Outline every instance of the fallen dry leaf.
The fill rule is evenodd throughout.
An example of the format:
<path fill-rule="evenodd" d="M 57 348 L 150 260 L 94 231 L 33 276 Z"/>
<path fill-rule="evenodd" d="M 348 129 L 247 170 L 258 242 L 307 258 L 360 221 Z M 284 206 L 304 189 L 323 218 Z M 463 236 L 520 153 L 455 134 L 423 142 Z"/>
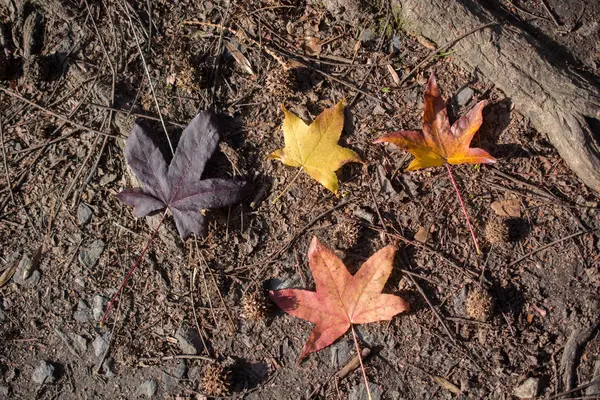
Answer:
<path fill-rule="evenodd" d="M 513 199 L 509 199 L 507 200 L 501 200 L 493 202 L 491 205 L 492 210 L 499 216 L 503 217 L 507 217 L 520 218 L 521 216 L 520 204 L 519 200 Z"/>
<path fill-rule="evenodd" d="M 244 54 L 239 50 L 237 46 L 232 43 L 228 41 L 223 41 L 224 45 L 229 52 L 244 71 L 251 75 L 255 74 L 254 73 L 250 62 Z"/>
<path fill-rule="evenodd" d="M 457 395 L 461 395 L 462 391 L 455 385 L 453 383 L 442 377 L 437 376 L 433 376 L 432 379 L 439 385 L 443 388 Z"/>
<path fill-rule="evenodd" d="M 7 284 L 13 276 L 17 269 L 19 263 L 18 261 L 20 260 L 16 260 L 11 263 L 0 268 L 0 288 L 1 288 Z"/>
<path fill-rule="evenodd" d="M 440 166 L 446 163 L 453 164 L 467 164 L 495 163 L 495 159 L 482 149 L 469 147 L 474 134 L 478 131 L 482 123 L 482 110 L 488 101 L 481 101 L 467 113 L 450 126 L 445 103 L 441 97 L 434 75 L 432 74 L 429 79 L 424 95 L 424 109 L 422 131 L 402 131 L 391 133 L 375 141 L 375 143 L 388 142 L 412 153 L 415 157 L 406 170 L 415 170 L 428 167 Z"/>
<path fill-rule="evenodd" d="M 353 151 L 337 144 L 342 132 L 344 121 L 344 105 L 342 100 L 336 105 L 323 111 L 309 126 L 298 117 L 290 112 L 282 104 L 282 109 L 285 115 L 283 125 L 285 147 L 270 154 L 269 158 L 276 159 L 289 166 L 302 168 L 307 174 L 331 191 L 337 194 L 338 182 L 335 171 L 348 162 L 362 162 L 360 156 Z"/>
<path fill-rule="evenodd" d="M 365 262 L 354 276 L 350 274 L 343 263 L 334 253 L 319 242 L 317 238 L 313 237 L 308 253 L 310 266 L 316 285 L 316 292 L 298 289 L 285 289 L 269 292 L 269 296 L 282 310 L 291 315 L 311 322 L 316 325 L 301 352 L 300 359 L 331 344 L 348 330 L 352 324 L 363 324 L 390 319 L 397 314 L 409 310 L 409 304 L 399 296 L 381 293 L 392 269 L 396 249 L 389 245 L 374 254 Z"/>
<path fill-rule="evenodd" d="M 231 205 L 243 199 L 247 185 L 243 182 L 221 179 L 202 179 L 206 164 L 217 148 L 220 137 L 214 115 L 207 112 L 202 112 L 196 116 L 184 130 L 173 157 L 169 165 L 148 132 L 139 125 L 135 125 L 126 143 L 125 156 L 128 164 L 142 184 L 143 188 L 125 189 L 116 195 L 119 200 L 134 207 L 134 216 L 142 217 L 159 210 L 167 208 L 171 211 L 181 238 L 185 240 L 193 233 L 203 236 L 205 232 L 205 217 L 201 214 L 202 209 L 217 208 Z"/>

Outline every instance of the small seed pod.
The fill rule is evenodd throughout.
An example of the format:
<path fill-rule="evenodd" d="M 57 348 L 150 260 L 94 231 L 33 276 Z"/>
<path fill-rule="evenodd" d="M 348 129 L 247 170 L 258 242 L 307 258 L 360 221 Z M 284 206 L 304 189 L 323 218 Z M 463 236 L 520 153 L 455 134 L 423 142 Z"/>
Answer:
<path fill-rule="evenodd" d="M 343 220 L 334 227 L 333 233 L 333 237 L 338 248 L 343 249 L 348 249 L 354 246 L 358 241 L 360 232 L 359 227 L 356 223 L 347 220 Z"/>
<path fill-rule="evenodd" d="M 472 319 L 485 322 L 491 317 L 493 306 L 493 299 L 487 291 L 479 288 L 475 288 L 470 290 L 465 302 L 465 310 L 468 317 Z"/>
<path fill-rule="evenodd" d="M 204 371 L 201 381 L 201 386 L 207 396 L 224 396 L 229 394 L 231 383 L 231 372 L 228 368 L 218 364 L 210 364 Z"/>
<path fill-rule="evenodd" d="M 265 318 L 268 312 L 269 304 L 262 289 L 255 292 L 248 293 L 243 297 L 242 302 L 243 313 L 242 314 L 243 317 L 250 320 L 257 321 L 261 320 Z"/>
<path fill-rule="evenodd" d="M 502 218 L 494 218 L 487 223 L 485 230 L 485 236 L 487 240 L 490 244 L 506 243 L 510 241 L 510 230 L 506 220 Z"/>

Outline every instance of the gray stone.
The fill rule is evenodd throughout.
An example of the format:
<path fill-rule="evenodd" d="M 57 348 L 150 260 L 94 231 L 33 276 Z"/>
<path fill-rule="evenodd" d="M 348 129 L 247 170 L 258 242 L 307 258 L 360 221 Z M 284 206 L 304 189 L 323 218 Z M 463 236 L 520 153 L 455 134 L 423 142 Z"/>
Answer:
<path fill-rule="evenodd" d="M 0 385 L 0 398 L 9 398 L 10 391 L 10 387 L 8 386 Z"/>
<path fill-rule="evenodd" d="M 32 379 L 35 383 L 39 384 L 43 384 L 54 383 L 56 380 L 56 369 L 53 364 L 46 361 L 42 360 L 38 366 L 35 369 L 32 375 Z"/>
<path fill-rule="evenodd" d="M 74 319 L 78 322 L 83 323 L 87 323 L 90 319 L 91 315 L 91 311 L 87 303 L 82 299 L 80 299 L 78 303 L 76 311 L 74 313 Z"/>
<path fill-rule="evenodd" d="M 351 344 L 348 341 L 342 340 L 332 346 L 331 347 L 331 359 L 332 367 L 337 370 L 344 366 L 349 360 L 350 352 L 352 348 Z"/>
<path fill-rule="evenodd" d="M 3 311 L 1 307 L 0 310 L 0 322 L 5 322 L 6 320 L 6 315 L 4 311 Z"/>
<path fill-rule="evenodd" d="M 109 184 L 116 180 L 117 176 L 116 174 L 112 173 L 108 173 L 101 177 L 99 182 L 100 186 L 104 186 Z"/>
<path fill-rule="evenodd" d="M 38 284 L 41 279 L 41 272 L 37 269 L 33 271 L 29 277 L 25 282 L 29 287 L 37 287 Z"/>
<path fill-rule="evenodd" d="M 471 99 L 474 94 L 474 90 L 468 87 L 465 87 L 459 91 L 456 95 L 456 100 L 459 106 L 463 106 L 467 104 Z"/>
<path fill-rule="evenodd" d="M 364 381 L 359 384 L 354 386 L 348 396 L 348 400 L 368 400 L 369 398 Z M 380 400 L 382 395 L 382 391 L 380 387 L 370 382 L 369 383 L 369 389 L 372 397 L 370 398 L 373 400 Z"/>
<path fill-rule="evenodd" d="M 108 339 L 106 335 L 97 335 L 95 339 L 92 343 L 92 348 L 93 346 L 95 356 L 98 357 L 102 357 L 106 351 L 108 347 Z"/>
<path fill-rule="evenodd" d="M 147 398 L 151 398 L 156 394 L 157 388 L 157 384 L 155 380 L 151 379 L 144 381 L 139 387 L 137 391 L 138 396 L 146 396 Z"/>
<path fill-rule="evenodd" d="M 185 360 L 180 360 L 177 366 L 173 370 L 169 372 L 163 371 L 162 377 L 162 381 L 164 386 L 165 391 L 170 392 L 177 389 L 179 380 L 184 378 L 187 368 Z"/>
<path fill-rule="evenodd" d="M 79 203 L 77 211 L 77 216 L 79 224 L 82 225 L 89 223 L 92 217 L 93 213 L 92 209 L 86 204 L 82 202 L 83 203 Z"/>
<path fill-rule="evenodd" d="M 175 335 L 179 346 L 183 354 L 194 355 L 198 354 L 202 349 L 202 343 L 197 331 L 189 327 L 184 324 L 179 329 Z"/>
<path fill-rule="evenodd" d="M 79 350 L 81 354 L 85 353 L 87 350 L 87 340 L 82 336 L 74 333 L 70 333 L 69 336 L 75 348 Z"/>
<path fill-rule="evenodd" d="M 92 309 L 92 313 L 94 320 L 99 321 L 100 321 L 103 315 L 104 311 L 105 308 L 108 302 L 108 300 L 104 297 L 100 295 L 96 295 L 93 299 Z"/>
<path fill-rule="evenodd" d="M 102 369 L 104 373 L 107 378 L 112 378 L 116 376 L 115 367 L 115 363 L 113 358 L 111 357 L 110 357 L 106 359 L 102 365 Z"/>
<path fill-rule="evenodd" d="M 600 397 L 600 359 L 595 362 L 594 373 L 592 379 L 590 380 L 596 382 L 585 390 L 587 391 L 585 392 L 586 396 L 598 395 L 599 399 Z"/>
<path fill-rule="evenodd" d="M 529 399 L 533 398 L 537 395 L 539 388 L 539 379 L 537 378 L 530 377 L 521 384 L 515 388 L 513 394 L 517 397 L 521 399 Z"/>
<path fill-rule="evenodd" d="M 103 252 L 105 247 L 105 243 L 100 239 L 97 239 L 87 246 L 84 247 L 80 250 L 78 258 L 83 266 L 89 269 L 93 268 L 97 263 L 100 257 Z"/>
<path fill-rule="evenodd" d="M 184 377 L 187 371 L 187 367 L 186 362 L 184 359 L 180 359 L 177 366 L 173 371 L 172 374 L 179 379 L 185 378 Z"/>

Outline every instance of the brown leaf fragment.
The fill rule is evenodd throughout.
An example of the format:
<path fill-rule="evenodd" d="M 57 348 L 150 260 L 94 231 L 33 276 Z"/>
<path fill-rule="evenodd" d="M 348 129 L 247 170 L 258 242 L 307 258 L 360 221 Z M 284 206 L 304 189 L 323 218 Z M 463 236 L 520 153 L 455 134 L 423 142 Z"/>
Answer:
<path fill-rule="evenodd" d="M 401 81 L 399 76 L 397 72 L 395 70 L 392 65 L 388 64 L 387 67 L 388 71 L 390 74 L 396 86 L 399 86 Z"/>
<path fill-rule="evenodd" d="M 499 216 L 503 217 L 507 217 L 520 218 L 521 214 L 520 204 L 519 200 L 513 199 L 509 199 L 507 200 L 501 200 L 493 202 L 491 205 L 492 210 Z"/>
<path fill-rule="evenodd" d="M 431 225 L 426 225 L 428 226 L 420 226 L 414 236 L 415 240 L 421 243 L 426 243 L 428 240 L 430 235 L 430 231 Z"/>
<path fill-rule="evenodd" d="M 250 62 L 247 58 L 237 47 L 237 46 L 230 42 L 224 40 L 224 45 L 226 48 L 243 70 L 251 75 L 255 75 L 253 70 Z"/>
<path fill-rule="evenodd" d="M 305 38 L 305 42 L 303 43 L 302 48 L 307 54 L 311 55 L 316 56 L 320 54 L 322 50 L 322 44 L 321 40 L 313 36 L 306 36 Z"/>
<path fill-rule="evenodd" d="M 443 388 L 457 395 L 461 395 L 462 391 L 455 385 L 446 379 L 442 377 L 437 376 L 433 376 L 432 379 Z"/>
<path fill-rule="evenodd" d="M 11 263 L 3 267 L 0 271 L 0 288 L 1 288 L 7 284 L 10 280 L 14 274 L 17 269 L 18 265 L 18 260 L 16 260 Z"/>

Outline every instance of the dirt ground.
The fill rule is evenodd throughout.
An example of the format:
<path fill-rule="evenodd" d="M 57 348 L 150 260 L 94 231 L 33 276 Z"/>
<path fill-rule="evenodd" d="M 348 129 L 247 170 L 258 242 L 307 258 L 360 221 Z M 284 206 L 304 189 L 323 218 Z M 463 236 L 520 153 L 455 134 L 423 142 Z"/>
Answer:
<path fill-rule="evenodd" d="M 285 287 L 315 288 L 307 262 L 307 247 L 314 234 L 336 251 L 353 273 L 374 251 L 395 240 L 400 250 L 385 292 L 404 296 L 413 309 L 389 322 L 356 326 L 361 346 L 372 350 L 364 364 L 374 399 L 507 399 L 532 396 L 547 398 L 600 378 L 599 295 L 600 275 L 599 198 L 579 181 L 544 137 L 530 127 L 493 83 L 454 65 L 452 51 L 439 55 L 412 76 L 407 73 L 430 53 L 431 42 L 404 33 L 397 11 L 384 1 L 350 17 L 328 3 L 293 1 L 87 1 L 0 2 L 1 37 L 0 86 L 0 126 L 3 157 L 0 176 L 0 274 L 13 264 L 17 272 L 0 290 L 0 398 L 30 399 L 233 398 L 264 399 L 367 399 L 360 369 L 339 380 L 333 376 L 356 355 L 350 334 L 298 364 L 296 360 L 312 326 L 271 307 L 257 320 L 249 319 L 250 297 L 263 301 L 264 290 Z M 136 118 L 164 138 L 160 116 L 174 137 L 201 109 L 217 112 L 223 127 L 223 141 L 205 174 L 248 180 L 256 188 L 247 200 L 226 210 L 209 210 L 208 236 L 182 242 L 169 218 L 103 326 L 98 324 L 104 308 L 150 238 L 160 216 L 138 219 L 114 194 L 135 184 L 122 155 L 124 142 Z M 386 132 L 421 128 L 421 102 L 426 79 L 434 70 L 452 121 L 485 98 L 484 124 L 473 142 L 499 159 L 494 166 L 457 166 L 452 168 L 483 252 L 477 256 L 446 168 L 404 172 L 412 156 L 371 142 Z M 339 170 L 339 198 L 302 174 L 276 204 L 274 200 L 297 172 L 266 157 L 283 145 L 281 103 L 308 122 L 341 99 L 346 99 L 346 121 L 341 143 L 359 153 L 367 165 L 350 164 Z M 547 0 L 557 18 L 574 29 L 558 34 L 552 21 L 514 13 L 522 23 L 560 37 L 564 51 L 572 54 L 574 66 L 599 75 L 599 13 L 568 11 Z M 513 5 L 549 19 L 542 1 L 513 1 Z M 579 398 L 600 398 L 600 386 L 588 386 L 568 394 Z M 510 216 L 498 211 L 502 204 L 511 204 Z M 581 27 L 589 27 L 593 32 L 583 38 Z M 578 39 L 587 50 L 578 50 Z"/>

